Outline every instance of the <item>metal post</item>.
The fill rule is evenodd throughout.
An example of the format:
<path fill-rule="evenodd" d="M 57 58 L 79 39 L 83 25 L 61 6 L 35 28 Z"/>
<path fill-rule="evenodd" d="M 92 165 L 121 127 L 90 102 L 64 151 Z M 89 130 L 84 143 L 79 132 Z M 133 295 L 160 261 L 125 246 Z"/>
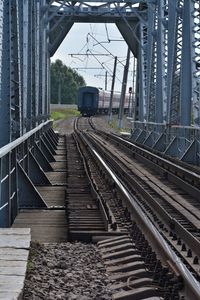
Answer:
<path fill-rule="evenodd" d="M 105 71 L 105 92 L 107 89 L 107 81 L 108 73 L 109 72 Z"/>
<path fill-rule="evenodd" d="M 132 99 L 131 108 L 131 112 L 130 116 L 133 117 L 135 109 L 135 105 L 134 105 L 136 102 L 136 59 L 137 58 L 133 57 L 133 86 Z"/>
<path fill-rule="evenodd" d="M 180 94 L 180 125 L 185 126 L 190 126 L 191 124 L 191 112 L 192 90 L 192 66 L 191 43 L 191 33 L 192 33 L 191 29 L 192 1 L 188 1 L 184 0 L 183 21 L 183 32 L 182 55 L 182 64 L 181 71 Z"/>
<path fill-rule="evenodd" d="M 59 71 L 59 76 L 58 89 L 58 103 L 60 106 L 61 102 L 61 71 Z"/>
<path fill-rule="evenodd" d="M 165 67 L 166 69 L 165 60 L 166 49 L 165 44 L 165 31 L 166 31 L 164 23 L 165 13 L 165 2 L 164 0 L 160 0 L 158 3 L 158 12 L 159 16 L 158 20 L 157 39 L 157 55 L 156 80 L 155 111 L 155 122 L 159 123 L 163 123 L 164 112 L 163 110 L 164 106 L 164 102 L 166 99 L 166 84 Z"/>
<path fill-rule="evenodd" d="M 129 92 L 128 106 L 128 115 L 130 118 L 131 114 L 131 100 L 132 96 L 132 92 L 133 91 Z"/>
<path fill-rule="evenodd" d="M 118 120 L 118 128 L 122 128 L 123 124 L 123 118 L 124 106 L 126 90 L 128 74 L 129 67 L 130 55 L 130 48 L 128 48 L 127 54 L 126 63 L 124 67 L 124 71 L 123 78 L 121 94 L 120 101 L 119 113 Z"/>
<path fill-rule="evenodd" d="M 111 92 L 110 97 L 109 112 L 109 122 L 112 122 L 112 108 L 113 96 L 115 81 L 116 74 L 117 60 L 117 56 L 115 56 L 114 64 L 113 75 L 112 79 Z"/>
<path fill-rule="evenodd" d="M 3 10 L 3 15 L 0 19 L 0 62 L 1 66 L 0 77 L 0 115 L 1 125 L 0 144 L 0 148 L 11 141 L 11 124 L 10 93 L 10 66 L 11 62 L 10 57 L 10 43 L 11 39 L 10 24 L 10 19 L 9 2 L 5 1 L 0 3 L 1 12 Z"/>
<path fill-rule="evenodd" d="M 29 106 L 28 99 L 28 63 L 29 55 L 28 51 L 29 45 L 29 13 L 28 15 L 29 9 L 29 5 L 30 5 L 29 1 L 25 0 L 23 2 L 23 51 L 23 78 L 23 86 L 22 90 L 23 98 L 23 134 L 26 133 L 27 124 L 28 116 L 28 110 L 27 110 Z"/>
<path fill-rule="evenodd" d="M 136 83 L 136 87 L 135 91 L 136 91 L 135 111 L 134 116 L 135 114 L 135 120 L 138 120 L 142 122 L 146 119 L 147 119 L 147 96 L 148 84 L 147 77 L 148 79 L 147 73 L 148 67 L 147 69 L 148 64 L 147 55 L 147 30 L 147 25 L 140 23 L 140 38 L 141 42 L 139 46 L 139 53 L 137 61 L 137 68 Z"/>
<path fill-rule="evenodd" d="M 40 100 L 39 102 L 40 97 L 39 95 L 40 89 L 40 4 L 39 0 L 37 0 L 35 4 L 36 6 L 35 26 L 35 126 L 39 124 L 39 119 L 38 119 L 40 112 Z"/>

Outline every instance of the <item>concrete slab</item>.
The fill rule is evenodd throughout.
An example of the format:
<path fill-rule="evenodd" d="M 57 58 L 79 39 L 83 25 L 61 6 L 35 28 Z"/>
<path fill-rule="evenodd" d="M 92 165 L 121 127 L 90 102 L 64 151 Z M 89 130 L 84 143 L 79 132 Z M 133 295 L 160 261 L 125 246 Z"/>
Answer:
<path fill-rule="evenodd" d="M 27 261 L 29 253 L 29 251 L 28 250 L 20 249 L 15 249 L 15 251 L 13 251 L 13 248 L 0 248 L 0 263 L 1 265 L 1 261 Z"/>
<path fill-rule="evenodd" d="M 19 235 L 30 235 L 30 228 L 22 228 L 18 229 L 12 228 L 0 228 L 0 236 L 1 234 L 5 235 L 4 234 L 8 235 L 12 235 L 14 234 L 18 236 Z"/>
<path fill-rule="evenodd" d="M 4 229 L 0 229 L 0 299 L 6 300 L 10 300 L 19 299 L 22 295 L 25 277 L 30 244 L 31 237 L 30 234 L 30 228 L 8 228 Z"/>
<path fill-rule="evenodd" d="M 0 248 L 5 248 L 5 247 L 9 248 L 28 249 L 30 246 L 30 239 L 27 238 L 27 236 L 21 235 L 9 234 L 11 235 L 4 234 L 0 234 Z"/>
<path fill-rule="evenodd" d="M 18 293 L 14 292 L 0 292 L 0 299 L 5 300 L 12 300 L 10 299 L 14 300 L 18 300 L 19 298 L 19 297 Z"/>

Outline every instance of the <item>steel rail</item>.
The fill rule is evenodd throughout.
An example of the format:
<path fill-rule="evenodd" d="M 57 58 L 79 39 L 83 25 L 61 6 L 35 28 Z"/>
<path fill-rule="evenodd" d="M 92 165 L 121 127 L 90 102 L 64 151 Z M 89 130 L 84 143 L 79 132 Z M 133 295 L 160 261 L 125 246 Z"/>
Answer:
<path fill-rule="evenodd" d="M 199 183 L 200 181 L 200 175 L 178 164 L 160 156 L 134 144 L 129 141 L 122 138 L 115 134 L 109 133 L 104 132 L 99 130 L 95 130 L 100 134 L 105 136 L 126 147 L 128 151 L 129 151 L 141 158 L 146 162 L 150 164 L 153 164 L 155 168 L 159 171 L 163 173 L 164 170 L 168 175 L 170 181 L 174 182 L 187 192 L 197 199 L 199 199 L 200 195 Z M 155 166 L 155 159 L 157 163 Z M 193 185 L 190 185 L 192 181 Z"/>
<path fill-rule="evenodd" d="M 76 133 L 80 133 L 78 126 L 78 123 L 82 117 L 79 117 L 75 119 L 74 126 L 74 131 L 75 133 L 73 134 L 76 145 L 79 152 L 82 158 L 86 174 L 90 183 L 92 192 L 94 196 L 97 200 L 102 217 L 104 222 L 105 228 L 108 232 L 111 231 L 112 231 L 112 225 L 114 221 L 115 223 L 115 219 L 112 212 L 108 206 L 106 211 L 105 206 L 98 192 L 95 187 L 94 181 L 93 181 L 91 172 L 86 158 L 84 153 L 82 151 L 80 145 L 79 147 L 80 139 L 79 134 Z M 88 120 L 87 126 L 88 124 L 90 128 L 92 126 L 89 119 L 85 119 L 83 120 Z"/>
<path fill-rule="evenodd" d="M 154 240 L 155 244 L 159 245 L 160 250 L 163 255 L 163 252 L 169 261 L 169 267 L 175 266 L 175 267 L 178 272 L 182 277 L 186 286 L 189 299 L 200 299 L 200 284 L 195 278 L 185 265 L 176 254 L 170 247 L 165 240 L 158 230 L 152 222 L 145 214 L 137 203 L 137 201 L 135 197 L 131 195 L 131 194 L 127 189 L 123 183 L 111 168 L 107 164 L 100 154 L 94 148 L 91 143 L 87 138 L 85 134 L 81 134 L 81 137 L 87 145 L 88 145 L 94 156 L 101 164 L 104 169 L 105 169 L 107 173 L 112 179 L 117 187 L 126 199 L 137 217 L 139 225 L 145 227 L 145 232 L 148 232 Z"/>
<path fill-rule="evenodd" d="M 154 200 L 154 197 L 147 191 L 145 189 L 138 181 L 138 175 L 130 176 L 126 170 L 118 164 L 113 156 L 112 152 L 107 149 L 103 143 L 101 143 L 97 137 L 89 135 L 91 136 L 87 137 L 92 141 L 92 143 L 96 142 L 96 147 L 101 151 L 99 147 L 103 148 L 102 152 L 104 157 L 106 156 L 108 160 L 117 171 L 120 175 L 122 177 L 126 180 L 128 186 L 134 186 L 135 190 L 147 200 L 149 205 L 154 209 L 164 222 L 170 228 L 172 224 L 177 234 L 185 241 L 187 241 L 187 245 L 197 254 L 195 255 L 200 255 L 200 241 L 190 232 L 184 228 L 178 220 L 172 216 L 167 212 L 166 207 L 164 209 L 158 201 Z M 168 203 L 162 195 L 158 195 L 161 200 Z M 179 219 L 181 215 L 186 220 L 185 216 L 177 210 L 177 214 L 180 214 Z M 194 224 L 188 221 L 188 225 L 191 223 L 191 228 L 195 229 Z M 169 202 L 169 206 L 174 209 L 170 204 Z M 157 191 L 154 193 L 158 194 Z"/>

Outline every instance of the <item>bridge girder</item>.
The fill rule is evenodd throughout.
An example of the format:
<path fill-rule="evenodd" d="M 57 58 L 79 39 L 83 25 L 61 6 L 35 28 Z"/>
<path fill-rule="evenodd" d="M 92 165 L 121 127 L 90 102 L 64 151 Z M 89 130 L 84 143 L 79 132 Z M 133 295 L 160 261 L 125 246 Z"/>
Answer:
<path fill-rule="evenodd" d="M 59 5 L 52 5 L 49 9 L 49 14 L 50 28 L 49 32 L 50 42 L 50 55 L 53 56 L 55 52 L 75 22 L 76 23 L 115 23 L 134 55 L 137 55 L 137 36 L 135 28 L 140 19 L 145 19 L 145 11 L 139 9 L 134 6 L 138 1 L 123 2 L 119 1 L 109 1 L 103 4 L 99 5 L 89 4 L 83 1 L 73 2 L 58 1 Z"/>
<path fill-rule="evenodd" d="M 0 0 L 0 55 L 1 75 L 0 88 L 0 123 L 2 131 L 0 138 L 0 147 L 17 138 L 37 125 L 47 120 L 49 116 L 49 74 L 50 58 L 55 52 L 75 22 L 114 22 L 137 59 L 137 74 L 135 119 L 144 124 L 148 123 L 159 124 L 168 124 L 172 126 L 191 126 L 199 127 L 200 123 L 200 0 L 170 0 L 112 1 L 96 1 L 95 6 L 93 1 L 68 2 L 63 0 L 56 1 L 44 0 L 12 0 L 6 1 Z"/>

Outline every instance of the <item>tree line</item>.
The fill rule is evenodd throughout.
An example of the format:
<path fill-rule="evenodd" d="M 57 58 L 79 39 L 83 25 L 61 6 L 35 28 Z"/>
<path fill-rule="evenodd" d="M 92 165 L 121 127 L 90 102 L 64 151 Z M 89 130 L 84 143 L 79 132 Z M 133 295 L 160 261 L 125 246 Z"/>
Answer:
<path fill-rule="evenodd" d="M 77 102 L 77 92 L 79 87 L 82 86 L 86 85 L 84 78 L 71 68 L 64 65 L 62 61 L 60 60 L 56 60 L 55 62 L 51 63 L 51 103 L 68 104 L 76 104 Z"/>

